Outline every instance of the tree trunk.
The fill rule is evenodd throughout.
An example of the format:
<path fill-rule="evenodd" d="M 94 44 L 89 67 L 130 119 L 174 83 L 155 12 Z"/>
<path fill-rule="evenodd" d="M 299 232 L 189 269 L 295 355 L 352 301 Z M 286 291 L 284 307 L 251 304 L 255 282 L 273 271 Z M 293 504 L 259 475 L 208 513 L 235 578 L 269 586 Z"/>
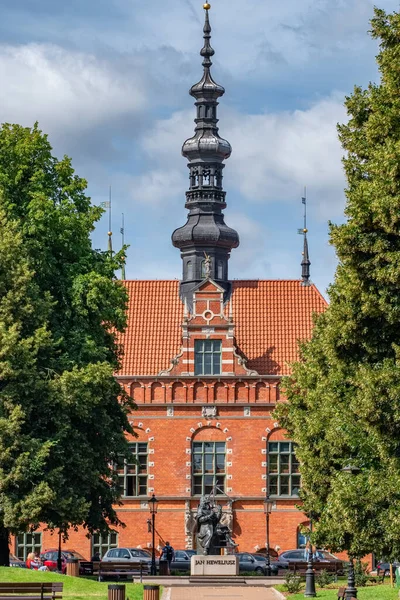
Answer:
<path fill-rule="evenodd" d="M 0 525 L 0 566 L 9 566 L 9 530 L 2 525 Z"/>

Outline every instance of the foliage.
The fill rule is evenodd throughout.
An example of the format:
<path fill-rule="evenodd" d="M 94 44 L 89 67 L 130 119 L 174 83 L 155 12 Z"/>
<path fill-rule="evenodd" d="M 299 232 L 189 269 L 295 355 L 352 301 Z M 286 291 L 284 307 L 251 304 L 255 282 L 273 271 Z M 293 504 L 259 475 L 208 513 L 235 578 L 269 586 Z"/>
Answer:
<path fill-rule="evenodd" d="M 362 562 L 361 560 L 357 560 L 354 565 L 355 581 L 356 587 L 365 587 L 369 579 L 368 574 L 369 570 L 369 566 L 367 562 Z"/>
<path fill-rule="evenodd" d="M 370 84 L 366 90 L 356 86 L 353 94 L 345 99 L 350 121 L 337 129 L 346 155 L 343 161 L 348 183 L 346 211 L 347 223 L 340 225 L 330 225 L 330 236 L 339 260 L 334 283 L 329 289 L 330 307 L 316 321 L 311 341 L 301 345 L 301 360 L 293 366 L 292 376 L 284 383 L 289 404 L 278 407 L 277 416 L 293 440 L 298 444 L 296 452 L 301 463 L 302 485 L 301 495 L 306 513 L 312 516 L 315 524 L 313 540 L 318 546 L 329 547 L 335 551 L 347 549 L 352 556 L 362 556 L 372 551 L 395 558 L 400 552 L 400 212 L 400 15 L 376 9 L 371 24 L 372 37 L 380 41 L 380 51 L 377 60 L 381 75 L 380 84 Z M 361 472 L 352 476 L 341 471 L 348 463 L 358 467 Z"/>
<path fill-rule="evenodd" d="M 290 593 L 296 594 L 297 593 L 301 590 L 302 586 L 302 580 L 300 576 L 294 574 L 294 573 L 289 572 L 285 575 L 285 579 L 284 588 Z"/>
<path fill-rule="evenodd" d="M 119 522 L 113 506 L 119 497 L 112 463 L 118 455 L 127 453 L 125 433 L 131 431 L 127 418 L 132 403 L 112 375 L 119 365 L 120 353 L 117 336 L 125 327 L 126 293 L 120 282 L 115 281 L 114 272 L 121 264 L 121 255 L 112 256 L 92 249 L 90 235 L 102 212 L 100 208 L 92 206 L 85 192 L 86 182 L 75 175 L 69 158 L 65 157 L 60 161 L 52 156 L 49 142 L 36 126 L 31 130 L 14 124 L 0 127 L 0 339 L 0 541 L 0 563 L 8 564 L 4 541 L 8 530 L 19 532 L 42 522 L 65 531 L 71 526 L 84 524 L 91 532 Z"/>
<path fill-rule="evenodd" d="M 323 588 L 329 585 L 333 580 L 332 576 L 329 573 L 326 569 L 323 569 L 317 573 L 315 577 L 316 583 L 317 583 L 319 587 Z"/>

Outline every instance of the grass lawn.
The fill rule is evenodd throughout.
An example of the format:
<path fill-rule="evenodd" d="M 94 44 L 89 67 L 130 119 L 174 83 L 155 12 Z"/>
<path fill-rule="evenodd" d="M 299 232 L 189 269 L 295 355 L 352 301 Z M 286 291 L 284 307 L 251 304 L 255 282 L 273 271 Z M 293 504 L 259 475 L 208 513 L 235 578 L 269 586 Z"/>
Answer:
<path fill-rule="evenodd" d="M 39 572 L 27 569 L 0 567 L 0 582 L 4 583 L 11 582 L 28 582 L 32 581 L 39 582 L 45 582 L 60 581 L 64 583 L 62 596 L 67 600 L 107 600 L 107 596 L 108 584 L 113 582 L 99 582 L 81 577 L 77 578 L 50 572 Z M 143 596 L 143 585 L 138 584 L 126 583 L 126 598 L 130 600 L 142 600 Z"/>
<path fill-rule="evenodd" d="M 368 586 L 363 588 L 358 588 L 357 600 L 394 600 L 398 598 L 399 591 L 395 588 L 391 588 L 387 583 L 383 585 Z M 326 588 L 322 589 L 317 588 L 317 598 L 328 600 L 337 600 L 337 588 L 331 589 Z M 304 600 L 304 585 L 302 592 L 294 595 L 288 595 L 287 600 Z M 275 587 L 282 592 L 285 591 L 283 584 Z"/>

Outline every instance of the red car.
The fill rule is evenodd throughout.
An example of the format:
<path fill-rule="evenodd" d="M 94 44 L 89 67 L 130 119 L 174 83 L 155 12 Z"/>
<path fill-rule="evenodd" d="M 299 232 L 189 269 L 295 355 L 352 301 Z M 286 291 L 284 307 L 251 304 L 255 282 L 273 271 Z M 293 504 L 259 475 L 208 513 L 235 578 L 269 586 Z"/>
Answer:
<path fill-rule="evenodd" d="M 47 566 L 50 571 L 56 571 L 57 569 L 58 549 L 50 549 L 41 553 L 40 557 L 43 565 Z M 87 562 L 85 558 L 80 554 L 74 550 L 61 550 L 62 564 L 62 573 L 65 574 L 66 572 L 67 559 L 75 558 L 81 561 Z"/>

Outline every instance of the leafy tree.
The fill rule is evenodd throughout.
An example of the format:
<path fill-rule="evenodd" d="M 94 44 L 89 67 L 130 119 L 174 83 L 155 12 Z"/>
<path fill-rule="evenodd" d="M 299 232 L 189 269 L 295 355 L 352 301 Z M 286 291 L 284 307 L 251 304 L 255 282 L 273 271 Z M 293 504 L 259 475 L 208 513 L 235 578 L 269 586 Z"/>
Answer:
<path fill-rule="evenodd" d="M 8 564 L 8 533 L 23 531 L 42 522 L 65 533 L 70 526 L 84 525 L 89 531 L 106 530 L 109 524 L 119 524 L 114 507 L 119 495 L 112 463 L 127 451 L 126 433 L 131 431 L 126 415 L 134 406 L 112 375 L 119 366 L 121 351 L 117 336 L 125 327 L 127 297 L 124 288 L 114 277 L 114 271 L 121 266 L 122 253 L 113 256 L 92 249 L 90 235 L 103 210 L 92 205 L 85 194 L 86 182 L 75 175 L 69 158 L 55 159 L 46 136 L 35 126 L 31 129 L 15 125 L 3 125 L 0 130 L 0 493 L 0 564 Z"/>
<path fill-rule="evenodd" d="M 346 100 L 349 122 L 337 128 L 346 155 L 343 161 L 348 182 L 346 212 L 347 222 L 341 226 L 330 225 L 331 243 L 335 246 L 339 262 L 334 283 L 329 289 L 330 307 L 316 321 L 312 339 L 301 345 L 301 360 L 294 365 L 292 375 L 285 382 L 288 403 L 279 407 L 278 415 L 282 424 L 298 444 L 297 455 L 301 462 L 302 496 L 305 512 L 318 521 L 314 540 L 335 550 L 347 549 L 352 556 L 361 556 L 371 551 L 394 558 L 400 556 L 400 231 L 400 15 L 375 9 L 371 34 L 381 43 L 377 60 L 381 76 L 380 85 L 370 84 L 367 89 L 356 88 Z M 341 470 L 349 463 L 361 470 L 352 476 Z"/>

